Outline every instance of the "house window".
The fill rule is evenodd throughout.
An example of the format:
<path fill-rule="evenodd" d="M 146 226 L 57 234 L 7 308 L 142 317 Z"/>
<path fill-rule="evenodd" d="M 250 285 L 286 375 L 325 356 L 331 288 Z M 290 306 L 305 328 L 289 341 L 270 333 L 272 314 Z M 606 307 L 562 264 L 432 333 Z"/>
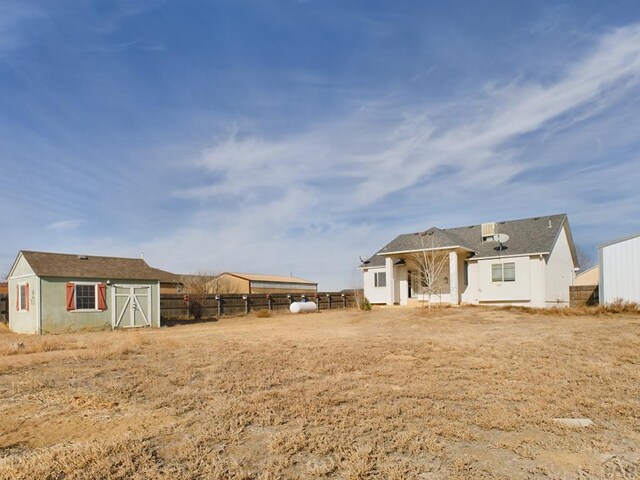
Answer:
<path fill-rule="evenodd" d="M 512 263 L 496 264 L 492 264 L 492 282 L 506 282 L 515 281 L 515 263 L 511 262 Z"/>
<path fill-rule="evenodd" d="M 68 282 L 66 289 L 66 303 L 68 311 L 99 311 L 106 310 L 106 284 L 102 283 L 80 283 Z"/>
<path fill-rule="evenodd" d="M 466 260 L 463 265 L 464 286 L 468 286 L 469 282 L 469 264 Z"/>
<path fill-rule="evenodd" d="M 24 283 L 17 286 L 17 293 L 16 310 L 21 311 L 29 311 L 29 283 Z"/>
<path fill-rule="evenodd" d="M 377 287 L 385 287 L 386 285 L 386 272 L 376 272 L 374 275 L 374 286 Z"/>

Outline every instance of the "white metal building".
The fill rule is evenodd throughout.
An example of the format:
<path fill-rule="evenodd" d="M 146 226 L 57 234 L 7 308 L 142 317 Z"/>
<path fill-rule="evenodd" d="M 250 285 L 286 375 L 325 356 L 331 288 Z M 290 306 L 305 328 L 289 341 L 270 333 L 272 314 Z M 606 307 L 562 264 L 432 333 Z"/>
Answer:
<path fill-rule="evenodd" d="M 640 303 L 640 233 L 604 244 L 598 247 L 599 253 L 600 278 L 599 291 L 600 304 L 609 304 L 619 299 L 624 301 Z"/>

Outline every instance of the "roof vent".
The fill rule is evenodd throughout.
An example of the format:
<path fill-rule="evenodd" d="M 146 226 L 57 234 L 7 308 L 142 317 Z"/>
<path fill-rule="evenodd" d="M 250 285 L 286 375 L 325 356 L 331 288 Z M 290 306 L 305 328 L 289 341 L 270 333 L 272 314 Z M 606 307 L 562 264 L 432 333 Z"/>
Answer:
<path fill-rule="evenodd" d="M 482 240 L 483 242 L 488 241 L 493 241 L 493 237 L 496 232 L 496 225 L 495 221 L 490 223 L 485 223 L 481 224 L 481 228 Z"/>
<path fill-rule="evenodd" d="M 550 218 L 548 221 L 548 225 L 547 228 L 553 228 L 552 225 Z"/>
<path fill-rule="evenodd" d="M 88 260 L 88 256 L 84 255 L 78 255 L 77 258 L 81 260 Z"/>

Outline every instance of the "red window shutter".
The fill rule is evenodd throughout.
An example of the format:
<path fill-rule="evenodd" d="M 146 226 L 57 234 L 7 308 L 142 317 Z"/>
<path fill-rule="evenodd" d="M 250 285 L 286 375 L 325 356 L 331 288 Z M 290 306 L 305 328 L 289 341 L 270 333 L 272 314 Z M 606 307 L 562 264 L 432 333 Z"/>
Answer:
<path fill-rule="evenodd" d="M 75 310 L 75 287 L 74 283 L 70 282 L 68 282 L 66 286 L 66 299 L 67 311 L 70 311 Z"/>
<path fill-rule="evenodd" d="M 16 285 L 16 311 L 19 311 L 20 303 L 20 286 L 18 285 Z"/>
<path fill-rule="evenodd" d="M 30 298 L 29 293 L 29 286 L 28 282 L 25 286 L 25 305 L 26 311 L 29 311 Z"/>
<path fill-rule="evenodd" d="M 98 309 L 101 310 L 106 310 L 106 284 L 102 283 L 101 283 L 99 284 L 98 285 Z"/>

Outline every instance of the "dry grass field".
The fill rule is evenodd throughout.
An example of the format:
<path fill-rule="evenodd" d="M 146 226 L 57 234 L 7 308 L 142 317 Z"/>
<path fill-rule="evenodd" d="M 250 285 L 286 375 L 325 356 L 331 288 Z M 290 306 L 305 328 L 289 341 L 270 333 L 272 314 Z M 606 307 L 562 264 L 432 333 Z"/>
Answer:
<path fill-rule="evenodd" d="M 640 316 L 631 313 L 564 316 L 475 307 L 429 310 L 377 307 L 371 312 L 335 311 L 296 316 L 283 314 L 261 319 L 253 315 L 210 323 L 140 331 L 101 332 L 38 337 L 0 333 L 0 479 L 290 479 L 301 478 L 370 479 L 640 479 Z M 595 423 L 587 427 L 567 427 L 553 418 L 587 417 Z"/>

